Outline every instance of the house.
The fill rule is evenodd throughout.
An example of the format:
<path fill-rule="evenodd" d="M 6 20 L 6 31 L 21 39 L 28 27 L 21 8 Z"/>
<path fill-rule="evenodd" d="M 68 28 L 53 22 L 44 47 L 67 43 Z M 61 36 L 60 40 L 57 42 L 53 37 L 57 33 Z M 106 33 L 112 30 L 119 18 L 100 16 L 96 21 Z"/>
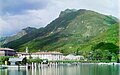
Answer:
<path fill-rule="evenodd" d="M 70 54 L 64 57 L 65 60 L 84 60 L 84 56 L 76 55 L 78 56 L 72 55 L 74 54 Z"/>
<path fill-rule="evenodd" d="M 75 59 L 75 56 L 72 54 L 70 54 L 66 56 L 63 58 L 66 60 L 71 60 Z"/>
<path fill-rule="evenodd" d="M 27 61 L 27 59 L 23 58 L 9 58 L 9 60 L 8 60 L 10 63 L 10 65 L 17 65 L 24 64 L 25 65 Z"/>
<path fill-rule="evenodd" d="M 20 57 L 25 58 L 25 56 L 28 60 L 29 59 L 31 55 L 28 51 L 28 47 L 27 46 L 25 51 L 27 52 L 17 52 L 17 56 Z"/>
<path fill-rule="evenodd" d="M 25 58 L 29 59 L 31 55 L 30 53 L 22 52 L 17 52 L 17 56 L 23 58 L 27 57 Z"/>
<path fill-rule="evenodd" d="M 0 56 L 15 56 L 16 55 L 16 51 L 14 49 L 6 48 L 0 48 Z"/>

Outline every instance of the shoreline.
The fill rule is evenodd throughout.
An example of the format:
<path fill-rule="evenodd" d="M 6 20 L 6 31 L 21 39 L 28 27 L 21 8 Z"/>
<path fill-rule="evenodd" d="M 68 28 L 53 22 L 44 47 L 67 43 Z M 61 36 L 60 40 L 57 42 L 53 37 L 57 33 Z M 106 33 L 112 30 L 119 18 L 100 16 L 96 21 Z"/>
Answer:
<path fill-rule="evenodd" d="M 30 69 L 41 68 L 46 67 L 59 66 L 71 66 L 75 65 L 73 66 L 77 65 L 75 66 L 82 65 L 88 65 L 86 64 L 91 65 L 89 64 L 94 65 L 120 65 L 120 63 L 112 62 L 114 63 L 105 63 L 99 62 L 101 63 L 64 63 L 60 64 L 62 63 L 54 64 L 44 64 L 38 65 L 40 64 L 33 63 L 33 66 L 32 64 L 30 65 L 19 65 L 21 66 L 15 65 L 0 65 L 3 67 L 7 67 L 7 69 L 25 69 L 23 68 Z"/>

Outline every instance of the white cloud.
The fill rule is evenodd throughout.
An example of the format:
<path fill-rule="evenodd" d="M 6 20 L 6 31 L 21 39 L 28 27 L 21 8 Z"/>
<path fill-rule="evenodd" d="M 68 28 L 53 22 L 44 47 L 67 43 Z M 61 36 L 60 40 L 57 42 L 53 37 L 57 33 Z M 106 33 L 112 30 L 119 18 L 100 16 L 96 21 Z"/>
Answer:
<path fill-rule="evenodd" d="M 11 15 L 3 16 L 1 20 L 0 21 L 0 26 L 1 30 L 0 28 L 1 32 L 11 33 L 12 34 L 19 31 L 24 28 L 29 26 L 34 27 L 40 27 L 40 25 L 43 25 L 41 21 L 41 18 L 39 16 L 29 13 L 30 14 L 22 15 Z"/>
<path fill-rule="evenodd" d="M 1 18 L 0 19 L 0 35 L 5 35 L 11 31 L 12 31 L 11 27 L 13 27 L 9 25 L 9 23 L 5 21 Z"/>
<path fill-rule="evenodd" d="M 115 0 L 107 0 L 101 1 L 103 0 L 96 0 L 98 1 L 94 0 L 89 0 L 91 1 L 87 0 L 72 0 L 74 1 L 66 0 L 65 1 L 57 0 L 56 1 L 50 0 L 54 3 L 53 7 L 57 7 L 54 9 L 58 9 L 57 8 L 61 10 L 63 10 L 67 8 L 74 8 L 79 9 L 83 8 L 92 10 L 107 14 L 109 14 L 113 15 L 117 17 L 118 13 L 118 8 L 119 10 L 118 6 L 119 4 L 118 0 L 114 1 Z"/>

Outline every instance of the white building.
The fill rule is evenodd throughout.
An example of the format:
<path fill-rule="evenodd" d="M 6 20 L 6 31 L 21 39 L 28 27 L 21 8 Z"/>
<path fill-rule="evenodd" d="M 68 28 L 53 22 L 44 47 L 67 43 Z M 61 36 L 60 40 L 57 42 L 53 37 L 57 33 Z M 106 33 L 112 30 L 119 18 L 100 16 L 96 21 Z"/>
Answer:
<path fill-rule="evenodd" d="M 81 55 L 75 56 L 72 54 L 70 54 L 66 56 L 65 55 L 64 60 L 84 60 L 84 56 L 79 56 Z"/>
<path fill-rule="evenodd" d="M 29 53 L 21 52 L 17 52 L 17 56 L 21 58 L 27 57 L 25 58 L 29 59 L 31 54 Z"/>
<path fill-rule="evenodd" d="M 32 57 L 33 59 L 38 58 L 42 59 L 55 60 L 63 60 L 63 54 L 59 52 L 38 52 L 34 53 L 30 53 L 32 54 L 28 53 L 18 53 L 18 56 L 23 58 L 26 57 L 29 59 L 29 57 Z"/>

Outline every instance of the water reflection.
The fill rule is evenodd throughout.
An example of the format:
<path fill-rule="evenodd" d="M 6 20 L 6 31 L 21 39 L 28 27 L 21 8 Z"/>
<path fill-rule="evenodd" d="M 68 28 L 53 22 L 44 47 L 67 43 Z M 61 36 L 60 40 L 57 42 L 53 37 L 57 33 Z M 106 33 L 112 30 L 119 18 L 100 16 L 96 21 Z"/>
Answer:
<path fill-rule="evenodd" d="M 28 69 L 30 70 L 26 69 L 22 69 L 18 70 L 19 69 L 12 69 L 14 68 L 10 69 L 0 69 L 0 75 L 120 75 L 120 68 L 119 70 L 120 65 L 102 65 L 88 64 L 83 64 L 76 66 L 77 65 L 72 66 L 74 65 L 66 66 L 58 66 L 46 67 L 35 69 Z"/>
<path fill-rule="evenodd" d="M 75 66 L 54 66 L 46 68 L 47 67 L 40 69 L 36 69 L 36 71 L 31 71 L 33 72 L 32 75 L 120 75 L 120 69 L 119 68 L 120 66 L 116 65 L 100 65 L 86 64 L 81 64 L 83 65 Z"/>
<path fill-rule="evenodd" d="M 0 69 L 0 75 L 26 75 L 26 70 L 24 69 L 19 70 L 17 69 L 12 68 L 10 69 Z"/>

